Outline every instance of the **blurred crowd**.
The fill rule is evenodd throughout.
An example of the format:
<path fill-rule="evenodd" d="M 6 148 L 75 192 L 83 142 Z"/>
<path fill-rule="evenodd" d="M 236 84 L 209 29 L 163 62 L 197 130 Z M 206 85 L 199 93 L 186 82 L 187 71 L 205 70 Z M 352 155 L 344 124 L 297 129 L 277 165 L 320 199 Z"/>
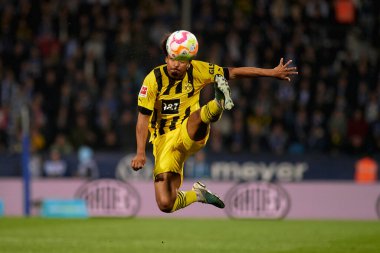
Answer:
<path fill-rule="evenodd" d="M 207 152 L 270 152 L 275 154 L 336 153 L 352 154 L 380 152 L 380 2 L 368 0 L 310 0 L 274 1 L 256 0 L 191 0 L 191 31 L 198 37 L 200 48 L 198 59 L 224 66 L 250 66 L 274 68 L 281 58 L 292 59 L 300 74 L 289 83 L 269 78 L 261 78 L 231 82 L 235 108 L 230 112 L 225 112 L 222 120 L 213 127 Z M 0 0 L 0 152 L 19 152 L 22 138 L 22 118 L 20 113 L 25 106 L 30 110 L 31 151 L 35 153 L 49 153 L 53 161 L 57 155 L 68 155 L 85 146 L 97 151 L 111 151 L 134 152 L 137 95 L 145 75 L 154 67 L 165 62 L 159 44 L 166 33 L 182 28 L 182 1 L 168 0 L 155 1 L 151 0 L 132 1 L 114 0 L 20 1 Z M 202 103 L 214 97 L 211 87 L 202 93 Z"/>

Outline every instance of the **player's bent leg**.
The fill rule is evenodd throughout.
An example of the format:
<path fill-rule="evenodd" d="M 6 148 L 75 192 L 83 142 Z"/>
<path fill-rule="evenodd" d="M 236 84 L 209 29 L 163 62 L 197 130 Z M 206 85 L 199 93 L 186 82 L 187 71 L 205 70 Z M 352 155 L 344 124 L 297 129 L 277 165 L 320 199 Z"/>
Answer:
<path fill-rule="evenodd" d="M 170 172 L 165 172 L 167 173 L 158 174 L 155 179 L 155 184 L 156 201 L 158 206 L 161 211 L 168 213 L 176 211 L 185 207 L 197 201 L 197 196 L 195 190 L 185 191 L 180 191 L 179 188 L 181 184 L 181 175 L 176 173 Z"/>
<path fill-rule="evenodd" d="M 209 130 L 209 125 L 208 123 L 204 123 L 201 119 L 201 110 L 199 109 L 191 114 L 187 122 L 187 131 L 189 136 L 191 140 L 195 141 L 199 141 L 205 139 L 205 138 L 208 134 Z"/>
<path fill-rule="evenodd" d="M 199 202 L 213 205 L 219 208 L 224 208 L 225 204 L 223 202 L 218 196 L 207 189 L 205 185 L 199 182 L 195 183 L 192 189 L 188 191 L 180 191 L 179 189 L 181 182 L 181 178 L 180 174 L 175 173 L 171 172 L 168 172 L 157 175 L 155 179 L 155 189 L 157 205 L 162 212 L 169 213 L 173 212 L 186 207 L 195 202 Z"/>
<path fill-rule="evenodd" d="M 197 196 L 195 191 L 193 190 L 189 190 L 191 191 L 178 191 L 177 194 L 177 198 L 175 202 L 171 211 L 172 212 L 176 211 L 180 209 L 184 208 L 197 201 Z"/>
<path fill-rule="evenodd" d="M 234 105 L 231 96 L 231 91 L 227 80 L 221 75 L 215 75 L 215 83 L 214 87 L 215 91 L 215 99 L 209 102 L 200 109 L 192 113 L 189 118 L 187 122 L 187 131 L 191 139 L 195 141 L 203 140 L 207 136 L 209 129 L 209 124 L 218 121 L 221 117 L 224 109 L 230 110 Z"/>
<path fill-rule="evenodd" d="M 195 141 L 199 141 L 204 139 L 208 135 L 210 123 L 215 122 L 220 119 L 223 112 L 222 108 L 216 100 L 210 101 L 200 109 L 192 113 L 189 117 L 187 124 L 187 131 L 191 139 Z"/>
<path fill-rule="evenodd" d="M 221 117 L 224 109 L 223 108 L 219 102 L 219 101 L 215 99 L 210 101 L 200 109 L 200 117 L 202 122 L 208 124 L 218 121 Z"/>
<path fill-rule="evenodd" d="M 167 172 L 156 175 L 154 182 L 156 201 L 158 206 L 160 210 L 167 213 L 171 212 L 177 197 L 177 191 L 181 184 L 181 175 L 176 173 L 170 172 Z"/>

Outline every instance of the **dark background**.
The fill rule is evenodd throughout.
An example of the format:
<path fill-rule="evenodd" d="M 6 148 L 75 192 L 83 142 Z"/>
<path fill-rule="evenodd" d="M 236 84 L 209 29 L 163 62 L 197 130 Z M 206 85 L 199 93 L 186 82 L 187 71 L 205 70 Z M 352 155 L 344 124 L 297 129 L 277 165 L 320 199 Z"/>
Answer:
<path fill-rule="evenodd" d="M 165 33 L 187 28 L 197 36 L 200 48 L 197 58 L 223 66 L 250 66 L 274 68 L 281 58 L 292 59 L 300 74 L 289 83 L 267 78 L 233 81 L 231 83 L 235 107 L 231 112 L 225 112 L 222 120 L 213 126 L 210 140 L 205 150 L 206 161 L 210 162 L 213 157 L 221 157 L 225 154 L 244 155 L 259 158 L 268 154 L 276 158 L 305 155 L 339 158 L 368 155 L 377 156 L 380 150 L 380 3 L 376 1 L 327 0 L 293 1 L 269 1 L 251 0 L 230 1 L 192 0 L 190 9 L 184 9 L 181 1 L 127 1 L 115 0 L 93 1 L 13 1 L 1 0 L 0 5 L 0 156 L 3 161 L 20 154 L 22 137 L 20 111 L 26 105 L 30 112 L 31 156 L 39 161 L 38 169 L 43 176 L 44 161 L 52 160 L 51 151 L 58 151 L 61 159 L 76 157 L 81 147 L 89 147 L 94 153 L 123 154 L 135 152 L 135 131 L 137 94 L 145 76 L 154 66 L 165 63 L 159 45 Z M 202 103 L 214 98 L 212 89 L 206 89 L 202 95 Z M 1 170 L 12 171 L 20 164 L 0 163 Z"/>

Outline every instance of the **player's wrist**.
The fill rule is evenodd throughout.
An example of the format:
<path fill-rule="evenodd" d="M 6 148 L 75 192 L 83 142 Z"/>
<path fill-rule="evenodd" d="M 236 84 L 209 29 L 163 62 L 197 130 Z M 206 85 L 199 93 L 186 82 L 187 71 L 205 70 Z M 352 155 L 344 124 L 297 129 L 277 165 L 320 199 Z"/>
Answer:
<path fill-rule="evenodd" d="M 144 151 L 140 151 L 138 150 L 136 154 L 140 156 L 145 156 L 146 154 L 145 149 Z"/>
<path fill-rule="evenodd" d="M 267 74 L 269 77 L 277 77 L 277 72 L 276 68 L 272 68 L 274 69 L 268 69 Z"/>

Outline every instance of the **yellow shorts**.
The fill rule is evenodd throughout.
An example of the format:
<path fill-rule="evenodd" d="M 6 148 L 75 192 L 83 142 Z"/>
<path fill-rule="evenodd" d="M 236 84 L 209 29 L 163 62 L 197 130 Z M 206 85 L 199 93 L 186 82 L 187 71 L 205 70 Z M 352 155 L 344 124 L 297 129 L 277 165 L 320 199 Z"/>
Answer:
<path fill-rule="evenodd" d="M 180 127 L 172 131 L 160 136 L 156 137 L 153 142 L 153 152 L 155 159 L 155 164 L 153 174 L 154 178 L 159 174 L 167 172 L 173 172 L 177 173 L 181 175 L 181 181 L 183 181 L 183 170 L 184 164 L 187 158 L 201 149 L 205 146 L 209 137 L 210 131 L 209 127 L 207 135 L 203 140 L 199 141 L 195 141 L 191 140 L 187 131 L 187 125 L 188 117 Z"/>

